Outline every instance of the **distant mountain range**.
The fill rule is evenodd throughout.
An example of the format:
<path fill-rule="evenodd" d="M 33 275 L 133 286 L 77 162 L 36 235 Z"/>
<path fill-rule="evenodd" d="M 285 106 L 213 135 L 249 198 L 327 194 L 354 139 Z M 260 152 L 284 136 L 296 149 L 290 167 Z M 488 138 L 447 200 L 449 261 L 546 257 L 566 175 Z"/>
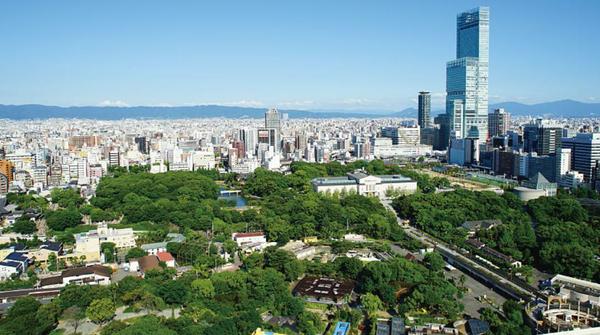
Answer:
<path fill-rule="evenodd" d="M 213 118 L 217 117 L 230 118 L 262 118 L 266 109 L 262 108 L 239 107 L 212 105 L 165 107 L 144 106 L 126 107 L 103 107 L 95 106 L 65 107 L 30 104 L 31 105 L 0 105 L 0 119 L 14 119 L 18 120 L 60 118 L 73 118 L 111 120 L 116 120 L 128 118 L 149 119 Z M 490 110 L 497 108 L 504 108 L 514 116 L 555 117 L 600 117 L 600 103 L 585 103 L 572 100 L 562 100 L 558 101 L 528 105 L 515 102 L 507 102 L 490 105 Z M 417 110 L 413 108 L 408 108 L 398 112 L 354 111 L 316 111 L 294 110 L 280 110 L 281 113 L 287 113 L 290 118 L 375 118 L 388 117 L 413 118 L 417 116 Z M 434 116 L 444 111 L 433 111 Z"/>

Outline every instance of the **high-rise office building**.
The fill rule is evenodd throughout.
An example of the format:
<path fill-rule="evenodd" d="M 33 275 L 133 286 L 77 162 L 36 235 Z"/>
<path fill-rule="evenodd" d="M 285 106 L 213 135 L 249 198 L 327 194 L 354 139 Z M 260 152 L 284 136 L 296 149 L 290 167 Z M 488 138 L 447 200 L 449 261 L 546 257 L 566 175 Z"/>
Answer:
<path fill-rule="evenodd" d="M 275 152 L 280 152 L 281 146 L 281 117 L 279 113 L 276 108 L 270 108 L 265 114 L 265 127 L 268 132 L 273 135 L 273 139 L 269 141 L 269 144 L 274 146 Z"/>
<path fill-rule="evenodd" d="M 431 116 L 430 118 L 431 110 L 431 96 L 430 92 L 424 91 L 420 91 L 418 98 L 418 124 L 421 129 L 430 128 L 431 126 Z"/>
<path fill-rule="evenodd" d="M 244 144 L 245 148 L 245 152 L 253 156 L 255 155 L 257 143 L 258 143 L 258 134 L 256 129 L 252 128 L 245 128 L 239 130 L 239 138 Z"/>
<path fill-rule="evenodd" d="M 586 182 L 591 182 L 592 178 L 592 171 L 600 159 L 600 133 L 578 133 L 574 138 L 562 138 L 562 148 L 571 149 L 571 170 L 572 170 L 582 173 Z"/>
<path fill-rule="evenodd" d="M 146 137 L 145 136 L 141 136 L 139 137 L 135 137 L 134 141 L 136 145 L 139 152 L 144 154 L 148 154 L 149 152 L 149 144 Z"/>
<path fill-rule="evenodd" d="M 265 127 L 268 128 L 273 128 L 280 129 L 281 125 L 281 122 L 280 115 L 277 109 L 273 108 L 270 108 L 265 114 Z"/>
<path fill-rule="evenodd" d="M 446 112 L 452 120 L 450 132 L 450 138 L 460 138 L 469 137 L 484 140 L 488 139 L 488 80 L 489 58 L 489 7 L 480 7 L 457 15 L 457 42 L 456 59 L 447 63 L 446 104 Z M 462 111 L 458 111 L 457 107 L 462 107 Z M 456 103 L 462 101 L 462 105 Z M 462 118 L 456 118 L 459 114 Z"/>
<path fill-rule="evenodd" d="M 562 127 L 543 122 L 543 119 L 537 119 L 535 122 L 525 125 L 523 132 L 523 148 L 525 152 L 534 152 L 540 155 L 548 155 L 557 153 L 557 149 L 561 147 Z"/>
<path fill-rule="evenodd" d="M 381 136 L 383 137 L 392 139 L 392 145 L 415 145 L 419 144 L 420 140 L 420 130 L 419 126 L 415 125 L 413 126 L 407 126 L 401 127 L 393 126 L 383 127 L 381 130 Z"/>
<path fill-rule="evenodd" d="M 449 133 L 450 131 L 449 126 L 450 122 L 449 119 L 449 115 L 445 114 L 441 114 L 434 118 L 434 124 L 437 125 L 434 132 L 433 147 L 434 150 L 446 150 L 449 144 Z"/>
<path fill-rule="evenodd" d="M 499 108 L 488 114 L 488 133 L 490 138 L 496 136 L 505 135 L 509 128 L 510 118 L 510 114 L 503 109 L 504 108 Z"/>

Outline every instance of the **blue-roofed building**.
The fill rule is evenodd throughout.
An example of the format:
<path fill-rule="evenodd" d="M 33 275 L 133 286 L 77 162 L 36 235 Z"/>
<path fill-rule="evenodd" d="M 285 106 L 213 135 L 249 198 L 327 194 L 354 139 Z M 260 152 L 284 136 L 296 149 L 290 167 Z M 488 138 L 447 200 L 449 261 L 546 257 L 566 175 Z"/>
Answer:
<path fill-rule="evenodd" d="M 391 335 L 404 335 L 406 331 L 404 319 L 403 319 L 399 317 L 393 317 L 391 321 Z"/>
<path fill-rule="evenodd" d="M 469 335 L 483 335 L 489 332 L 490 331 L 490 327 L 488 323 L 484 321 L 477 319 L 471 319 L 467 321 L 467 325 L 466 329 L 467 329 Z"/>
<path fill-rule="evenodd" d="M 62 255 L 63 251 L 63 244 L 60 242 L 45 241 L 40 245 L 40 249 L 44 249 L 57 253 L 58 255 Z"/>
<path fill-rule="evenodd" d="M 377 322 L 376 335 L 390 335 L 390 326 L 388 321 L 386 320 L 380 320 Z"/>
<path fill-rule="evenodd" d="M 348 322 L 341 322 L 341 321 L 337 323 L 333 333 L 333 335 L 347 335 L 350 329 L 350 323 Z"/>
<path fill-rule="evenodd" d="M 30 263 L 30 259 L 28 257 L 21 253 L 17 252 L 12 252 L 6 256 L 5 261 L 11 261 L 21 263 L 23 269 L 27 268 Z"/>
<path fill-rule="evenodd" d="M 376 335 L 403 335 L 406 333 L 406 329 L 405 324 L 403 319 L 399 317 L 394 317 L 390 320 L 382 319 L 378 319 L 376 331 L 377 329 Z"/>
<path fill-rule="evenodd" d="M 369 175 L 362 171 L 356 171 L 341 177 L 324 177 L 316 178 L 311 181 L 313 188 L 316 192 L 331 193 L 353 193 L 370 196 L 377 196 L 383 198 L 387 196 L 389 192 L 409 194 L 416 192 L 417 188 L 417 182 L 407 177 L 400 175 Z"/>

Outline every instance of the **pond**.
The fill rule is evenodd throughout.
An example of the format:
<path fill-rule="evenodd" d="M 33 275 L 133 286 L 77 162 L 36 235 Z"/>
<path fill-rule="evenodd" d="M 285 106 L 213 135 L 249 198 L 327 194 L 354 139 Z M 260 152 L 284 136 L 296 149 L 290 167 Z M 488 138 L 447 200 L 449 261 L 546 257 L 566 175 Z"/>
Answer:
<path fill-rule="evenodd" d="M 241 194 L 237 193 L 228 193 L 227 190 L 221 189 L 221 195 L 217 198 L 220 200 L 234 201 L 235 203 L 235 207 L 238 208 L 242 208 L 246 206 L 247 205 L 247 201 Z"/>

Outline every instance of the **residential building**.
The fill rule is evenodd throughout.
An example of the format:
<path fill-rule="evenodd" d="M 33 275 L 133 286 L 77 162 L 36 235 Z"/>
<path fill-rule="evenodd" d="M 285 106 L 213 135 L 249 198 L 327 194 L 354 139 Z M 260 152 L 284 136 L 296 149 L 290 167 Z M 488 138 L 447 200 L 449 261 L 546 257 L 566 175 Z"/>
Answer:
<path fill-rule="evenodd" d="M 143 250 L 149 255 L 156 255 L 159 253 L 168 251 L 167 250 L 167 243 L 169 242 L 157 242 L 155 243 L 143 244 L 139 247 Z"/>
<path fill-rule="evenodd" d="M 40 280 L 39 286 L 43 288 L 59 288 L 70 284 L 83 285 L 109 285 L 111 281 L 112 270 L 107 267 L 99 265 L 90 265 L 92 266 L 72 268 L 62 271 L 60 276 L 47 277 Z"/>
<path fill-rule="evenodd" d="M 167 252 L 160 252 L 156 254 L 157 259 L 158 257 L 159 262 L 163 262 L 165 263 L 167 267 L 174 268 L 176 264 L 175 262 L 175 258 L 173 257 L 171 253 Z"/>
<path fill-rule="evenodd" d="M 74 234 L 75 240 L 75 247 L 74 252 L 78 257 L 85 256 L 86 261 L 91 262 L 97 262 L 101 260 L 100 256 L 101 250 L 101 244 L 107 242 L 115 243 L 115 249 L 120 250 L 125 250 L 136 246 L 133 229 L 129 228 L 120 229 L 108 228 L 107 223 L 102 222 L 98 224 L 98 229 L 82 233 Z"/>
<path fill-rule="evenodd" d="M 9 260 L 5 260 L 0 262 L 0 281 L 2 281 L 18 276 L 23 273 L 25 268 L 24 268 L 22 263 Z"/>
<path fill-rule="evenodd" d="M 108 158 L 108 162 L 110 166 L 120 166 L 121 164 L 121 156 L 119 151 L 117 150 L 113 150 L 109 152 Z"/>
<path fill-rule="evenodd" d="M 11 161 L 7 160 L 0 160 L 0 174 L 4 175 L 6 178 L 8 183 L 12 182 L 13 178 L 14 169 L 14 165 Z"/>
<path fill-rule="evenodd" d="M 129 272 L 140 272 L 142 278 L 148 271 L 155 270 L 159 270 L 161 269 L 160 265 L 160 261 L 156 255 L 147 255 L 137 259 L 130 259 L 129 264 Z"/>

